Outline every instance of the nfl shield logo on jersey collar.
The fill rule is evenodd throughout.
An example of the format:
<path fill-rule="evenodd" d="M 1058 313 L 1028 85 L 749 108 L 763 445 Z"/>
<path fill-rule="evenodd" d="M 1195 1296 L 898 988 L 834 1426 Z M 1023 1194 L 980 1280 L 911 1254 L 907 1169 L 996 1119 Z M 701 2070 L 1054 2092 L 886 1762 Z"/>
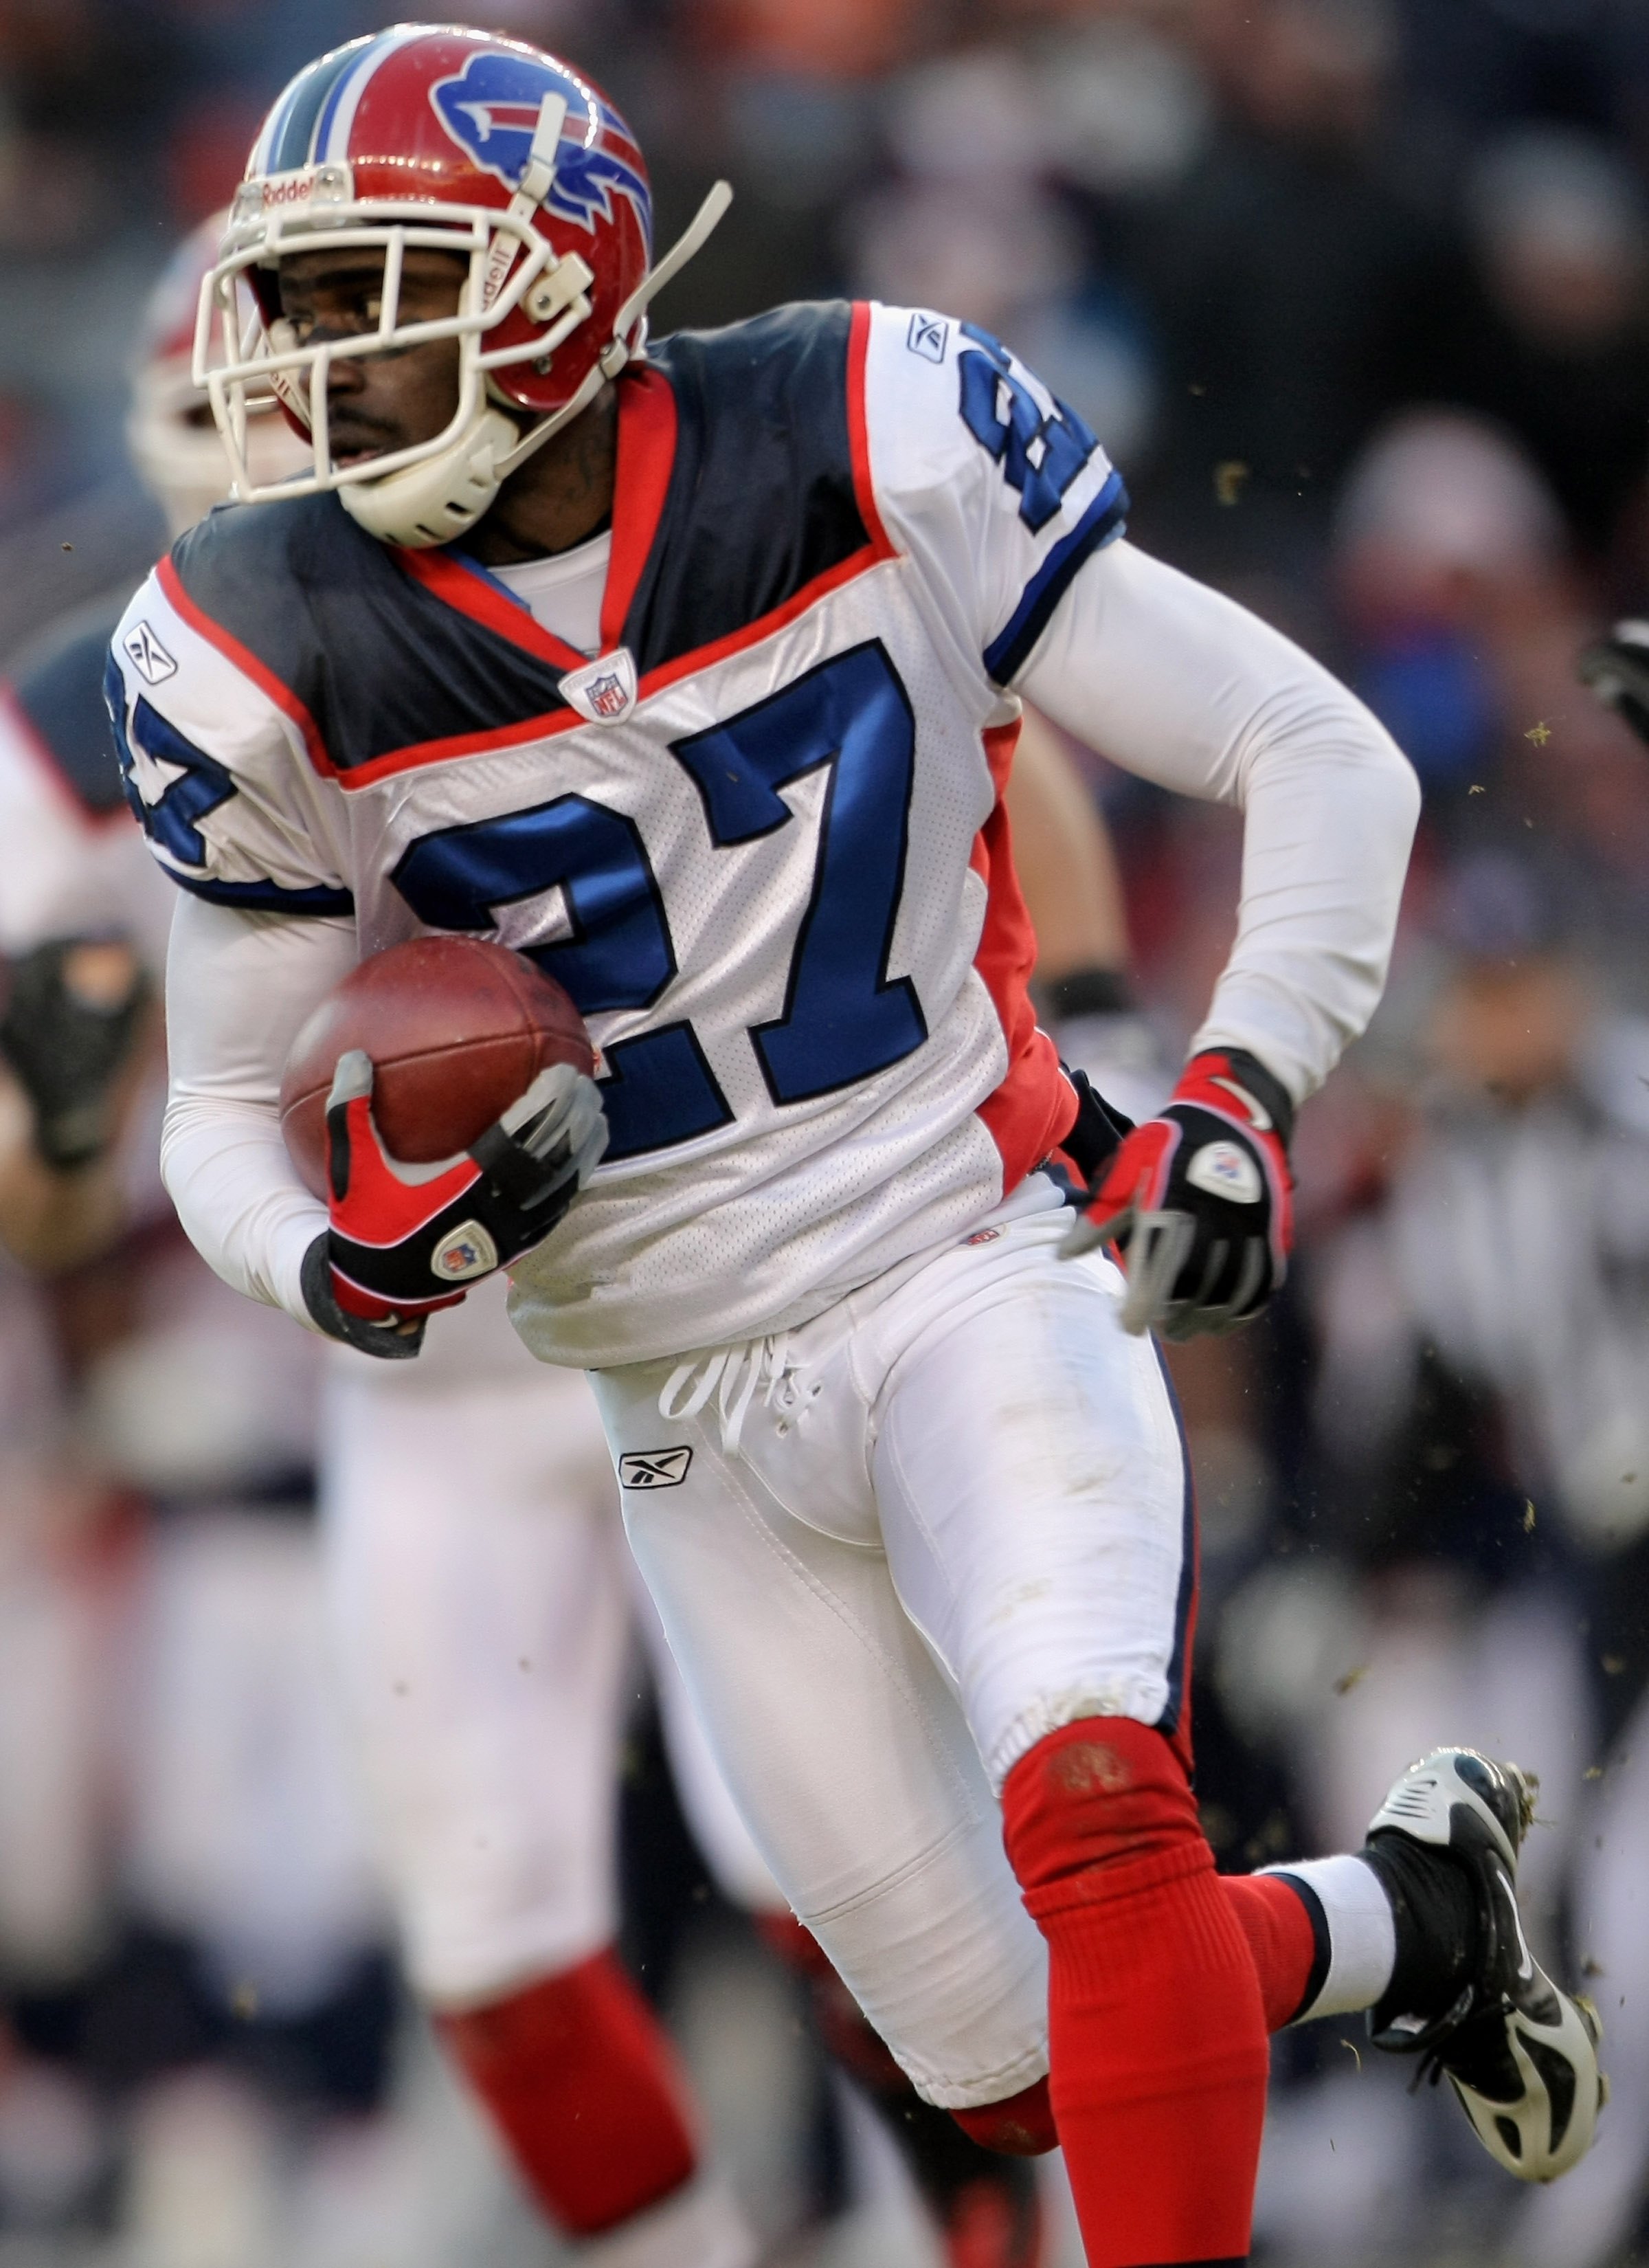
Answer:
<path fill-rule="evenodd" d="M 611 724 L 624 720 L 635 704 L 638 687 L 634 659 L 628 649 L 621 646 L 562 676 L 560 693 L 579 714 L 593 724 Z"/>

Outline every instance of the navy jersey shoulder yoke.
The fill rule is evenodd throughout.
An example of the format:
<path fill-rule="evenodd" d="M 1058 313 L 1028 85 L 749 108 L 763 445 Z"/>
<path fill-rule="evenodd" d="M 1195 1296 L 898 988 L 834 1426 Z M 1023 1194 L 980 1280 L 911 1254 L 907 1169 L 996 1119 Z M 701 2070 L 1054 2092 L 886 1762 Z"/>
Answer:
<path fill-rule="evenodd" d="M 562 707 L 555 666 L 453 608 L 401 568 L 393 550 L 359 527 L 332 494 L 217 509 L 174 546 L 172 563 L 188 600 L 251 655 L 309 712 L 334 766 L 348 770 L 407 747 L 462 733 L 486 731 Z"/>
<path fill-rule="evenodd" d="M 660 524 L 626 625 L 626 639 L 642 672 L 737 632 L 768 614 L 865 546 L 869 539 L 856 493 L 849 423 L 849 349 L 851 308 L 839 302 L 789 306 L 718 332 L 675 334 L 650 350 L 650 358 L 668 377 L 676 401 L 678 429 L 674 462 Z"/>
<path fill-rule="evenodd" d="M 790 306 L 717 332 L 677 334 L 650 349 L 649 362 L 669 381 L 678 412 L 675 451 L 660 520 L 623 630 L 640 674 L 747 628 L 861 549 L 869 540 L 855 493 L 848 409 L 850 307 L 833 303 Z M 174 547 L 172 563 L 188 599 L 275 678 L 310 714 L 333 764 L 345 771 L 413 745 L 498 729 L 563 709 L 556 665 L 453 606 L 405 571 L 394 550 L 361 530 L 332 494 L 217 510 Z"/>

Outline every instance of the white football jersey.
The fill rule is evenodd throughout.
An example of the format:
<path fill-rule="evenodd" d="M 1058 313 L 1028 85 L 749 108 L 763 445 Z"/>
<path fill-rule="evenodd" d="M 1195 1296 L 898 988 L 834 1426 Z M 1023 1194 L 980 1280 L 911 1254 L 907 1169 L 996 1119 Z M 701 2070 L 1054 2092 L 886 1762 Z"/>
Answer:
<path fill-rule="evenodd" d="M 114 640 L 127 773 L 156 854 L 178 883 L 218 902 L 300 916 L 354 913 L 363 954 L 432 930 L 486 936 L 527 953 L 572 995 L 596 1042 L 612 1138 L 606 1160 L 560 1227 L 514 1271 L 517 1327 L 544 1359 L 602 1366 L 795 1325 L 899 1261 L 974 1223 L 1058 1144 L 1075 1101 L 1025 994 L 1034 946 L 1013 874 L 1000 797 L 1020 712 L 1009 687 L 1078 568 L 1120 527 L 1125 495 L 1094 439 L 993 339 L 940 317 L 876 306 L 806 306 L 662 344 L 622 384 L 612 554 L 595 661 L 563 647 L 501 583 L 457 549 L 414 554 L 375 542 L 328 496 L 219 512 L 184 539 L 136 598 Z"/>

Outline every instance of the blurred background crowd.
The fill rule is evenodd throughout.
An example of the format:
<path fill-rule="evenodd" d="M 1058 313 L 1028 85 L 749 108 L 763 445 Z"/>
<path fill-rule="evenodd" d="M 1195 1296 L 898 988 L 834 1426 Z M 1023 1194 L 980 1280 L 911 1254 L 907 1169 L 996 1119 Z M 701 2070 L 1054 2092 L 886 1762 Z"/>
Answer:
<path fill-rule="evenodd" d="M 1345 675 L 1394 731 L 1422 777 L 1426 808 L 1387 1005 L 1299 1128 L 1300 1254 L 1285 1292 L 1259 1327 L 1175 1355 L 1204 1520 L 1198 1785 L 1223 1866 L 1355 1845 L 1391 1774 L 1440 1736 L 1518 1756 L 1542 1782 L 1528 1864 L 1549 1959 L 1601 2009 L 1616 2095 L 1594 2157 L 1551 2192 L 1513 2194 L 1447 2108 L 1336 2019 L 1281 2040 L 1255 2257 L 1304 2268 L 1403 2260 L 1599 2268 L 1649 2255 L 1649 751 L 1575 679 L 1576 655 L 1616 615 L 1649 612 L 1649 8 L 1624 0 L 518 0 L 473 15 L 580 60 L 625 109 L 651 160 L 666 243 L 718 173 L 739 192 L 730 219 L 659 311 L 659 326 L 725 321 L 787 298 L 850 292 L 941 309 L 1000 334 L 1098 432 L 1128 478 L 1133 540 L 1240 597 Z M 205 1284 L 158 1205 L 111 1256 L 44 1280 L 0 1274 L 0 2268 L 113 2260 L 138 2268 L 524 2268 L 554 2257 L 406 2009 L 328 1714 L 312 1526 L 313 1351 L 290 1325 Z M 127 378 L 137 313 L 176 240 L 228 193 L 272 93 L 309 56 L 391 16 L 349 0 L 0 0 L 0 668 L 69 608 L 136 582 L 165 536 L 124 456 Z M 683 2039 L 734 2180 L 785 2257 L 858 2268 L 929 2257 L 887 2151 L 813 2058 L 789 1984 L 710 1889 L 674 1808 L 639 1668 L 623 1807 L 631 1955 Z M 1173 801 L 1077 751 L 1120 851 L 1138 995 L 1157 1058 L 1177 1061 L 1231 935 L 1240 865 L 1233 816 Z"/>

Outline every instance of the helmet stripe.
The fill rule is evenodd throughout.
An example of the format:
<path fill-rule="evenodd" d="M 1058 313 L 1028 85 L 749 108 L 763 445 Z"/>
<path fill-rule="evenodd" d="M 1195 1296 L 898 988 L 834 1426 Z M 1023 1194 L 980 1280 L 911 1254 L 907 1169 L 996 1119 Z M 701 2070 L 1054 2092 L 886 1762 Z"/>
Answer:
<path fill-rule="evenodd" d="M 247 176 L 254 179 L 271 171 L 270 152 L 276 145 L 298 90 L 298 82 L 294 81 L 286 88 L 268 116 L 248 161 Z"/>
<path fill-rule="evenodd" d="M 272 125 L 261 170 L 271 173 L 287 172 L 303 166 L 311 161 L 312 138 L 320 112 L 337 81 L 348 74 L 359 57 L 363 48 L 373 44 L 372 34 L 325 55 L 294 82 Z"/>
<path fill-rule="evenodd" d="M 345 158 L 357 107 L 373 76 L 394 51 L 412 40 L 426 35 L 430 26 L 416 23 L 392 28 L 373 37 L 358 56 L 352 69 L 334 82 L 313 139 L 315 162 Z"/>

